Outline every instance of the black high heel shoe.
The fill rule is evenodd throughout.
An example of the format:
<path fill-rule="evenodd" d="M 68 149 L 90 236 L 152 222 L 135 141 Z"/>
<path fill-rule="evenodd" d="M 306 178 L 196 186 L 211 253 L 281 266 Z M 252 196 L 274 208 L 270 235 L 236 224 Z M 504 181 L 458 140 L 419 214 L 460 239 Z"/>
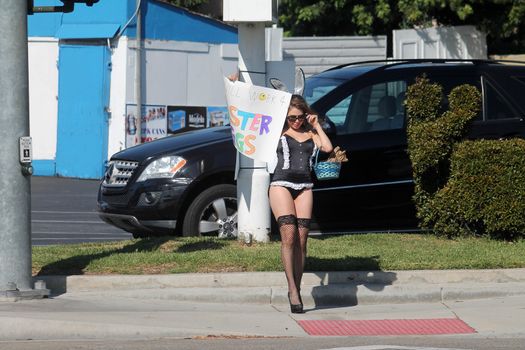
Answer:
<path fill-rule="evenodd" d="M 292 304 L 291 301 L 290 297 L 290 293 L 288 291 L 288 298 L 290 306 L 291 313 L 304 313 L 303 306 L 303 304 L 302 303 L 298 304 Z"/>

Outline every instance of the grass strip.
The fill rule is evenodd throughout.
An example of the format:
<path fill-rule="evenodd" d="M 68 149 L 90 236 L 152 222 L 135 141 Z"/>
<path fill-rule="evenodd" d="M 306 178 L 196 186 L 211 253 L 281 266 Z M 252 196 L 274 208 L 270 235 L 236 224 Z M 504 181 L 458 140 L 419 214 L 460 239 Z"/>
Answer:
<path fill-rule="evenodd" d="M 41 246 L 33 247 L 33 275 L 116 274 L 156 274 L 222 272 L 263 271 L 282 271 L 280 256 L 280 241 L 275 241 L 265 244 L 256 243 L 249 246 L 235 240 L 220 240 L 216 238 L 194 238 L 161 237 L 156 238 L 100 243 L 89 243 L 69 245 Z M 360 234 L 332 236 L 314 237 L 309 239 L 306 271 L 354 271 L 444 269 L 473 269 L 516 268 L 525 267 L 525 240 L 510 242 L 492 240 L 485 238 L 471 238 L 445 239 L 426 234 Z"/>

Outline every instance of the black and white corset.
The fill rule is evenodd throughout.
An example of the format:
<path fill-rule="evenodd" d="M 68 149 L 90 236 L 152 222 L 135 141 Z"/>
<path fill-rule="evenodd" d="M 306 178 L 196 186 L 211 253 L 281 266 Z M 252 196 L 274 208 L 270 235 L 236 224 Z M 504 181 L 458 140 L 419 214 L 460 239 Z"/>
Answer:
<path fill-rule="evenodd" d="M 303 142 L 300 142 L 290 136 L 285 134 L 280 139 L 276 154 L 277 156 L 275 167 L 271 176 L 271 181 L 270 185 L 283 186 L 299 190 L 307 188 L 312 188 L 313 184 L 311 172 L 313 163 L 313 157 L 317 148 L 313 140 L 309 139 Z M 272 172 L 270 167 L 269 171 Z"/>

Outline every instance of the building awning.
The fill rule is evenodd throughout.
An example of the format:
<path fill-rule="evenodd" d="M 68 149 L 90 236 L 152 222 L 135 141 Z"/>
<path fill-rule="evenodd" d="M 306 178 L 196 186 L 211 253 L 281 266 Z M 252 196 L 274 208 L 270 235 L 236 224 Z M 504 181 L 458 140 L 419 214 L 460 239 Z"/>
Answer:
<path fill-rule="evenodd" d="M 120 24 L 62 24 L 58 30 L 55 36 L 59 39 L 95 39 L 112 38 L 116 34 L 120 27 Z"/>

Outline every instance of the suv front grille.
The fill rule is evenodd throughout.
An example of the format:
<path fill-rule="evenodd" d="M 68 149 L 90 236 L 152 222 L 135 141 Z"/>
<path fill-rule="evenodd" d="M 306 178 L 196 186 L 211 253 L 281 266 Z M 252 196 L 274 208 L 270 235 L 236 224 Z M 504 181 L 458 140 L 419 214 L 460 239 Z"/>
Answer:
<path fill-rule="evenodd" d="M 104 176 L 103 184 L 108 187 L 125 187 L 138 165 L 138 162 L 128 161 L 114 160 L 109 162 L 108 167 Z"/>

